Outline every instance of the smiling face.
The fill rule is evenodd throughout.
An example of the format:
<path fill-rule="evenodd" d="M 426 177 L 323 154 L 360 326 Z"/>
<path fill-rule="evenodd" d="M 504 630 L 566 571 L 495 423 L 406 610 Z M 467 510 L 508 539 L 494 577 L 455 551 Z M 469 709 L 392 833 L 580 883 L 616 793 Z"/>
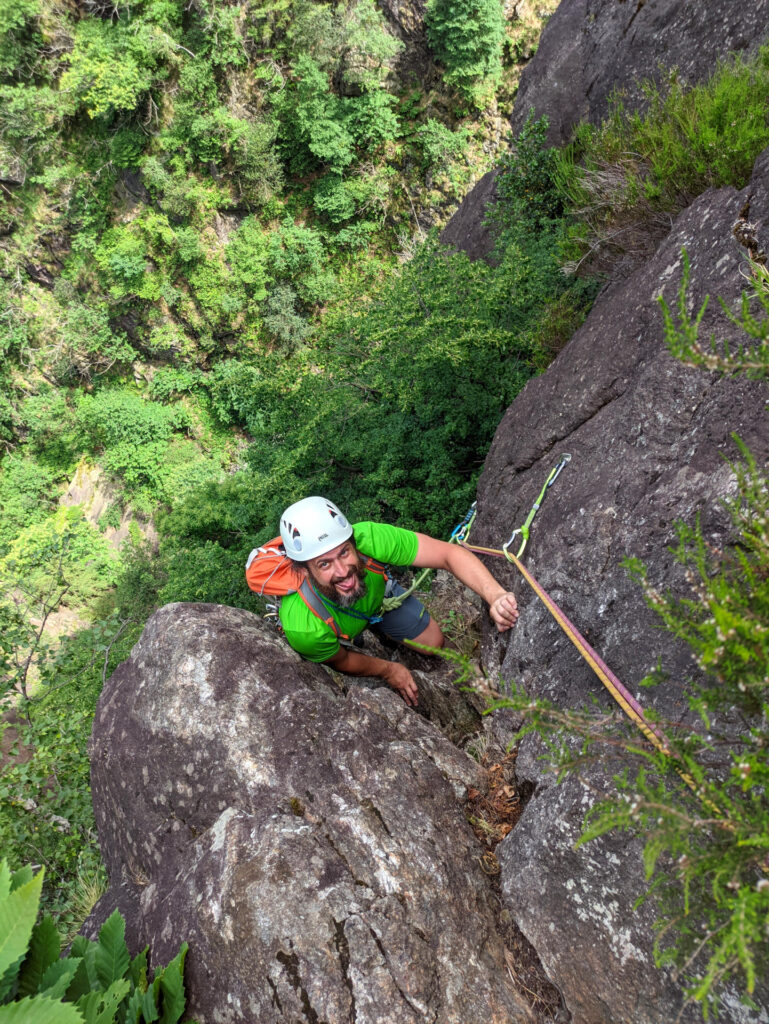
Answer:
<path fill-rule="evenodd" d="M 323 595 L 343 607 L 348 607 L 364 595 L 366 591 L 363 562 L 351 539 L 328 552 L 305 563 L 308 570 L 317 588 Z"/>

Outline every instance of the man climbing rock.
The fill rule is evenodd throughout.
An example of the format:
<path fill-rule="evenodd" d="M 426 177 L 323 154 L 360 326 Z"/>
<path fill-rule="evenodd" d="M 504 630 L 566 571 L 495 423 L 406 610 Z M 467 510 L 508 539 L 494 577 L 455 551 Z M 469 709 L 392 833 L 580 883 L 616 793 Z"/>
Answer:
<path fill-rule="evenodd" d="M 403 588 L 385 576 L 385 564 L 445 569 L 485 600 L 499 632 L 512 628 L 518 617 L 517 600 L 494 579 L 477 557 L 460 546 L 387 524 L 364 522 L 352 526 L 334 503 L 318 496 L 305 498 L 288 507 L 281 518 L 280 529 L 283 546 L 302 584 L 280 602 L 280 619 L 288 642 L 301 655 L 311 661 L 324 662 L 345 673 L 360 676 L 379 677 L 400 693 L 407 705 L 416 706 L 418 698 L 417 688 L 409 669 L 398 663 L 372 657 L 342 644 L 341 640 L 351 640 L 367 627 L 398 642 L 439 649 L 445 641 L 440 628 L 413 594 L 392 610 L 383 609 L 384 598 L 404 593 Z"/>

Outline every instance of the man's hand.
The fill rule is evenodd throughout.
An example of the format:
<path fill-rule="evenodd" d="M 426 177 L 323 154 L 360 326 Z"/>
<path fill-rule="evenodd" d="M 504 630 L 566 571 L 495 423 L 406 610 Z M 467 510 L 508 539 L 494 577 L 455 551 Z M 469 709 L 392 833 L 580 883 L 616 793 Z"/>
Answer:
<path fill-rule="evenodd" d="M 505 592 L 496 598 L 490 605 L 490 613 L 491 617 L 496 624 L 498 631 L 502 632 L 514 626 L 518 618 L 519 614 L 516 600 L 513 594 L 509 592 Z"/>
<path fill-rule="evenodd" d="M 389 685 L 399 693 L 407 705 L 415 707 L 418 702 L 418 694 L 417 687 L 411 673 L 406 667 L 399 663 L 395 662 L 387 662 L 388 668 L 384 677 Z"/>

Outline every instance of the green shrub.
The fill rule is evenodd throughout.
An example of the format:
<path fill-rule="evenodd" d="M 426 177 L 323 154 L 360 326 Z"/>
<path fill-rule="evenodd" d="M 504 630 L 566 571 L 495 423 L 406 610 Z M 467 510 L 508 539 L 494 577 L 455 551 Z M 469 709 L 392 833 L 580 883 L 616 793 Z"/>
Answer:
<path fill-rule="evenodd" d="M 225 252 L 235 280 L 245 291 L 251 301 L 261 302 L 266 296 L 266 286 L 269 280 L 268 268 L 269 235 L 254 217 L 246 217 L 229 238 Z"/>
<path fill-rule="evenodd" d="M 93 378 L 123 369 L 137 358 L 138 352 L 129 342 L 124 332 L 113 330 L 110 320 L 110 311 L 105 303 L 95 302 L 85 303 L 80 299 L 71 283 L 65 279 L 60 279 L 55 286 L 56 345 L 47 357 L 49 364 L 58 380 L 65 382 L 74 378 L 89 381 Z"/>
<path fill-rule="evenodd" d="M 47 517 L 55 503 L 56 497 L 53 472 L 33 459 L 14 455 L 5 458 L 0 465 L 0 505 L 4 509 L 0 525 L 0 556 L 6 552 L 9 544 L 22 529 Z"/>
<path fill-rule="evenodd" d="M 263 323 L 266 330 L 284 347 L 291 350 L 302 344 L 311 333 L 312 328 L 308 320 L 297 312 L 297 294 L 290 285 L 277 285 L 271 291 L 264 308 Z"/>
<path fill-rule="evenodd" d="M 66 476 L 74 466 L 81 452 L 76 416 L 65 392 L 44 384 L 36 394 L 28 395 L 21 404 L 20 417 L 25 429 L 29 446 L 39 462 L 54 471 L 58 480 Z"/>
<path fill-rule="evenodd" d="M 400 132 L 400 121 L 395 109 L 396 99 L 380 87 L 364 93 L 360 96 L 344 98 L 341 107 L 343 121 L 355 144 L 361 150 L 370 154 L 387 141 L 396 138 Z"/>
<path fill-rule="evenodd" d="M 133 443 L 137 445 L 168 440 L 174 431 L 186 428 L 188 420 L 184 408 L 164 406 L 144 399 L 127 388 L 116 388 L 99 391 L 94 394 L 81 394 L 77 403 L 77 420 L 90 447 L 94 450 L 108 450 L 122 443 Z"/>
<path fill-rule="evenodd" d="M 415 138 L 422 155 L 422 165 L 424 169 L 442 169 L 450 163 L 464 155 L 468 142 L 468 131 L 464 128 L 454 131 L 433 118 L 429 118 L 425 123 L 418 128 L 415 134 Z"/>
<path fill-rule="evenodd" d="M 392 58 L 402 49 L 402 44 L 388 31 L 385 19 L 374 0 L 353 0 L 343 5 L 318 4 L 308 0 L 292 0 L 293 8 L 284 43 L 277 48 L 288 60 L 307 53 L 324 73 L 325 72 L 339 94 L 357 96 L 376 90 L 384 84 Z"/>
<path fill-rule="evenodd" d="M 328 76 L 311 56 L 303 55 L 295 62 L 292 80 L 281 94 L 277 107 L 280 124 L 278 142 L 285 161 L 292 173 L 303 174 L 322 166 L 339 174 L 354 161 L 354 138 L 344 125 L 341 102 L 333 92 Z"/>
<path fill-rule="evenodd" d="M 47 518 L 31 523 L 19 531 L 9 543 L 6 553 L 0 561 L 0 575 L 3 593 L 7 594 L 19 590 L 30 602 L 39 601 L 49 591 L 52 579 L 57 576 L 68 585 L 66 602 L 71 606 L 83 606 L 110 587 L 115 578 L 116 554 L 96 528 L 84 519 L 82 510 L 79 506 L 59 508 Z"/>
<path fill-rule="evenodd" d="M 318 214 L 325 215 L 332 224 L 340 224 L 354 217 L 356 213 L 356 204 L 350 190 L 346 188 L 341 174 L 328 174 L 318 180 L 313 192 L 313 204 Z"/>
<path fill-rule="evenodd" d="M 142 96 L 148 92 L 164 62 L 172 62 L 177 54 L 172 41 L 165 33 L 139 19 L 132 24 L 123 21 L 113 22 L 96 18 L 84 18 L 76 24 L 74 49 L 69 58 L 69 68 L 61 78 L 61 89 L 74 95 L 92 118 L 124 110 L 133 112 Z"/>
<path fill-rule="evenodd" d="M 502 0 L 428 0 L 425 19 L 429 42 L 438 60 L 445 68 L 444 80 L 468 99 L 475 100 L 488 82 L 496 82 L 501 77 L 505 19 Z"/>
<path fill-rule="evenodd" d="M 559 151 L 546 145 L 546 134 L 549 121 L 545 116 L 535 120 L 532 109 L 514 141 L 510 153 L 500 160 L 497 188 L 498 199 L 491 211 L 491 222 L 504 229 L 505 225 L 523 220 L 537 229 L 546 222 L 562 218 L 564 211 L 564 202 L 559 175 Z"/>
<path fill-rule="evenodd" d="M 297 223 L 287 215 L 278 229 L 269 235 L 267 270 L 275 281 L 290 285 L 308 307 L 324 302 L 333 294 L 335 283 L 334 274 L 326 267 L 326 252 L 322 237 L 318 230 Z"/>
<path fill-rule="evenodd" d="M 127 389 L 110 389 L 79 396 L 77 404 L 77 422 L 81 432 L 82 442 L 90 452 L 98 456 L 105 469 L 119 480 L 129 493 L 145 487 L 158 496 L 163 495 L 168 466 L 169 443 L 174 432 L 188 429 L 189 416 L 182 406 L 166 406 L 144 399 Z"/>
<path fill-rule="evenodd" d="M 148 978 L 148 947 L 132 960 L 125 943 L 125 921 L 117 910 L 103 924 L 96 942 L 77 936 L 66 955 L 61 956 L 61 940 L 51 917 L 45 916 L 37 923 L 44 869 L 35 874 L 29 866 L 12 873 L 4 858 L 0 863 L 0 917 L 3 925 L 0 937 L 0 1019 L 36 1024 L 113 1024 L 119 1021 L 148 1022 L 161 1020 L 169 1024 L 176 1024 L 182 1017 L 186 1003 L 183 975 L 187 946 L 183 943 L 178 954 L 165 968 L 156 967 L 151 982 Z"/>
<path fill-rule="evenodd" d="M 100 268 L 107 273 L 112 281 L 110 292 L 115 298 L 121 298 L 129 294 L 136 294 L 148 298 L 157 298 L 157 287 L 151 290 L 146 287 L 147 275 L 149 268 L 147 243 L 133 226 L 121 226 L 107 230 L 104 235 L 95 253 L 95 259 Z"/>
<path fill-rule="evenodd" d="M 671 217 L 707 188 L 731 185 L 741 189 L 748 181 L 757 155 L 769 144 L 769 47 L 762 47 L 753 58 L 735 57 L 723 63 L 707 82 L 691 87 L 673 77 L 662 87 L 646 86 L 647 106 L 642 112 L 627 113 L 619 99 L 607 120 L 599 127 L 582 125 L 573 142 L 559 158 L 561 186 L 577 223 L 573 230 L 571 254 L 575 260 L 594 255 L 610 262 L 625 252 L 641 246 L 644 233 L 650 236 L 647 248 L 668 231 Z"/>

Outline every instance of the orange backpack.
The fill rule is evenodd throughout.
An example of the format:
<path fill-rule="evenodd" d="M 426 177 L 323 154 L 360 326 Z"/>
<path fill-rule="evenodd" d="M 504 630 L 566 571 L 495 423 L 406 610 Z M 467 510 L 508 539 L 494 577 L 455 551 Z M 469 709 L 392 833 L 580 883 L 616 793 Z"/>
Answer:
<path fill-rule="evenodd" d="M 264 545 L 252 550 L 246 562 L 246 580 L 249 587 L 260 596 L 283 597 L 296 592 L 309 610 L 331 628 L 338 639 L 349 641 L 350 637 L 342 633 L 331 612 L 313 588 L 307 576 L 296 569 L 285 551 L 282 538 L 278 536 Z M 367 556 L 365 568 L 386 577 L 385 565 Z"/>

